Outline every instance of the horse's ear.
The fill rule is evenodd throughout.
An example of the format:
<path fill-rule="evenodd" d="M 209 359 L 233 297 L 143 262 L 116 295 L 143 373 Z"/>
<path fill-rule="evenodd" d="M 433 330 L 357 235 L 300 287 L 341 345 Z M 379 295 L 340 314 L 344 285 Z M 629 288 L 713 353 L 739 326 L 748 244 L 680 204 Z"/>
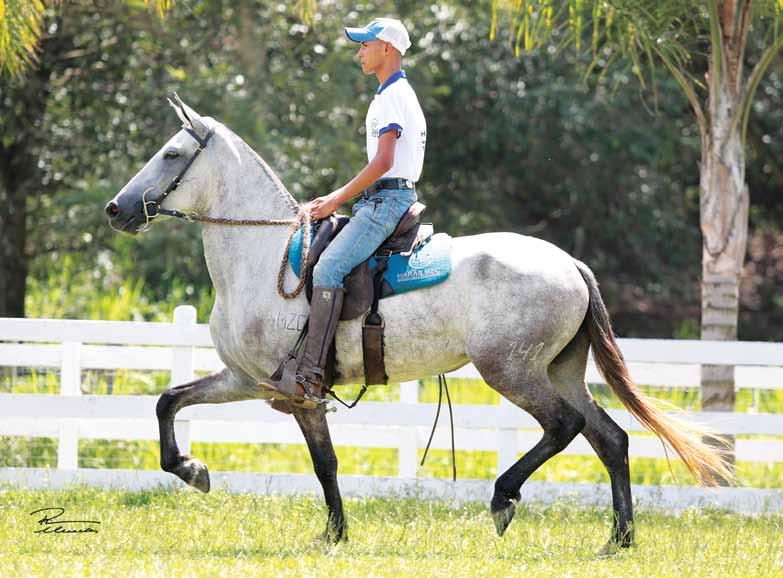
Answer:
<path fill-rule="evenodd" d="M 168 103 L 174 108 L 184 127 L 191 128 L 200 138 L 204 139 L 209 131 L 208 125 L 200 115 L 184 103 L 173 90 L 168 96 Z"/>

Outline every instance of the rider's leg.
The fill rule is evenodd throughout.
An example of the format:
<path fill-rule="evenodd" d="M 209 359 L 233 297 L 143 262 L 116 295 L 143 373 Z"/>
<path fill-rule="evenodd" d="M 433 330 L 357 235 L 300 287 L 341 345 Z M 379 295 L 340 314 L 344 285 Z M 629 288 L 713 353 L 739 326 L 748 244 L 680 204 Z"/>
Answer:
<path fill-rule="evenodd" d="M 264 380 L 262 384 L 280 393 L 282 397 L 308 407 L 315 407 L 322 396 L 323 370 L 341 311 L 343 294 L 343 279 L 355 267 L 371 256 L 376 249 L 393 231 L 402 215 L 416 198 L 413 191 L 398 191 L 384 190 L 368 199 L 357 202 L 353 209 L 354 216 L 324 251 L 314 269 L 313 278 L 313 294 L 307 336 L 294 383 L 284 378 Z"/>

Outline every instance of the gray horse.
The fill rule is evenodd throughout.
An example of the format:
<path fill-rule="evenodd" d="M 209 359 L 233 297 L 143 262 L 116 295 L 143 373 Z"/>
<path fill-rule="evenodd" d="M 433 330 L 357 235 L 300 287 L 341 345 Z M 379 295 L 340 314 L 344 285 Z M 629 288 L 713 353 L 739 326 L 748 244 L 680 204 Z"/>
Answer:
<path fill-rule="evenodd" d="M 722 455 L 701 441 L 701 432 L 666 415 L 634 387 L 615 339 L 595 278 L 588 267 L 546 241 L 510 233 L 491 233 L 452 239 L 452 273 L 444 283 L 382 300 L 380 308 L 386 323 L 386 366 L 390 382 L 400 382 L 449 372 L 472 361 L 488 385 L 539 421 L 544 433 L 538 443 L 496 480 L 490 511 L 501 536 L 513 518 L 522 483 L 540 466 L 581 433 L 592 446 L 610 475 L 614 516 L 613 530 L 604 552 L 631 545 L 633 538 L 633 514 L 628 459 L 628 436 L 594 400 L 584 382 L 589 346 L 609 385 L 634 416 L 675 450 L 700 483 L 714 483 L 717 476 L 731 477 Z M 279 319 L 305 318 L 309 308 L 304 294 L 293 299 L 281 297 L 280 285 L 292 288 L 298 281 L 291 271 L 279 269 L 292 228 L 284 224 L 303 222 L 300 207 L 266 163 L 242 139 L 214 119 L 200 116 L 173 94 L 170 101 L 184 125 L 105 208 L 113 228 L 133 234 L 145 229 L 158 214 L 189 217 L 203 222 L 202 236 L 207 266 L 217 294 L 208 325 L 225 370 L 164 391 L 157 404 L 162 468 L 206 493 L 210 487 L 207 467 L 200 461 L 179 451 L 174 434 L 175 413 L 188 405 L 268 398 L 269 392 L 257 383 L 272 373 L 294 342 L 293 335 Z M 293 408 L 293 414 L 304 435 L 328 508 L 327 537 L 338 541 L 347 534 L 336 474 L 337 463 L 323 406 L 313 410 Z M 341 322 L 336 334 L 337 385 L 362 382 L 361 320 Z M 252 226 L 225 218 L 252 220 Z M 280 284 L 273 273 L 281 271 Z"/>

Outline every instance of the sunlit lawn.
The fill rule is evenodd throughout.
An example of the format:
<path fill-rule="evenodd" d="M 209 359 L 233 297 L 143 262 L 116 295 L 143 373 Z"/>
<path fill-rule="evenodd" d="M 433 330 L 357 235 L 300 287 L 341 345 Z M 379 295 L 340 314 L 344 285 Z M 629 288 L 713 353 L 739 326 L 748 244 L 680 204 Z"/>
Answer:
<path fill-rule="evenodd" d="M 783 572 L 783 515 L 747 517 L 714 511 L 688 511 L 678 517 L 644 511 L 637 512 L 637 546 L 606 560 L 594 555 L 608 537 L 610 522 L 608 510 L 574 508 L 569 502 L 545 508 L 521 507 L 503 539 L 496 535 L 485 504 L 471 503 L 460 505 L 410 499 L 370 499 L 346 501 L 350 540 L 333 547 L 318 540 L 325 522 L 325 510 L 319 497 L 270 497 L 217 492 L 206 495 L 190 490 L 159 490 L 136 493 L 79 488 L 66 491 L 0 491 L 0 575 L 5 576 L 392 576 L 499 576 L 617 576 L 628 577 L 677 576 L 780 576 Z M 70 535 L 34 534 L 40 515 L 28 515 L 36 509 L 54 506 L 64 507 L 69 519 L 99 521 L 97 533 Z"/>

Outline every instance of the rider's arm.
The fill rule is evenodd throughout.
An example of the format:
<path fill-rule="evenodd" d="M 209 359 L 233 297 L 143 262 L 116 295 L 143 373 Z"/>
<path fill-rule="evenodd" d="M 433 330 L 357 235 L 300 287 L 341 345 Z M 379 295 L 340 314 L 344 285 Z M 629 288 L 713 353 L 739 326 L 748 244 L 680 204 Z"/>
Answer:
<path fill-rule="evenodd" d="M 380 136 L 376 155 L 350 182 L 326 196 L 317 198 L 310 203 L 311 216 L 315 219 L 324 218 L 336 210 L 343 204 L 359 194 L 366 188 L 382 177 L 394 164 L 396 142 L 398 138 L 396 130 L 390 130 Z"/>

